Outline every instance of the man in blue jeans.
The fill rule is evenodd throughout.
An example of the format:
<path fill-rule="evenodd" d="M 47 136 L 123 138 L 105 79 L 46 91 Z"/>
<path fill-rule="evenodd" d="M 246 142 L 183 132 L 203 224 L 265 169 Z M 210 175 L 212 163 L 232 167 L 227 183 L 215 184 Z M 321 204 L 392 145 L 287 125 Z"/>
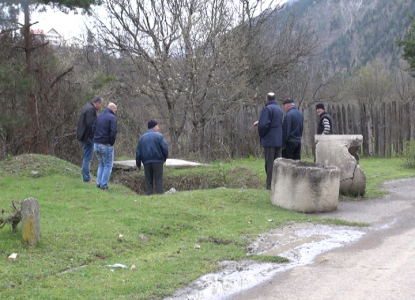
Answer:
<path fill-rule="evenodd" d="M 90 167 L 93 157 L 93 150 L 94 146 L 93 142 L 94 134 L 93 129 L 93 125 L 97 117 L 97 112 L 102 106 L 103 99 L 97 95 L 92 101 L 86 105 L 82 110 L 78 124 L 77 131 L 77 138 L 80 142 L 83 148 L 83 160 L 82 167 L 83 181 L 91 183 L 92 182 L 90 174 Z"/>
<path fill-rule="evenodd" d="M 117 119 L 115 115 L 117 108 L 115 104 L 110 102 L 105 111 L 98 116 L 93 126 L 94 132 L 94 150 L 99 162 L 97 173 L 97 179 L 96 186 L 104 190 L 108 190 L 108 183 L 112 170 L 114 155 L 114 151 L 113 146 L 116 140 L 117 128 Z"/>
<path fill-rule="evenodd" d="M 137 171 L 140 171 L 141 167 L 141 163 L 143 163 L 145 171 L 146 191 L 147 195 L 153 194 L 153 181 L 154 179 L 157 194 L 163 194 L 163 165 L 168 157 L 169 152 L 168 145 L 163 136 L 159 131 L 159 127 L 157 122 L 151 119 L 148 123 L 148 131 L 143 135 L 139 139 L 136 151 L 136 161 Z"/>

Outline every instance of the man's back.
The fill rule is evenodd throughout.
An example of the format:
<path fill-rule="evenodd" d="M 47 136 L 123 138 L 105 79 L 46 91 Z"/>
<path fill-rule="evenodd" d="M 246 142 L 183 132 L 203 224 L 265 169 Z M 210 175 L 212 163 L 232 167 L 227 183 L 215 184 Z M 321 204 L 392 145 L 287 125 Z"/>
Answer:
<path fill-rule="evenodd" d="M 94 142 L 96 143 L 114 145 L 116 139 L 117 131 L 117 119 L 114 113 L 111 109 L 107 108 L 104 112 L 97 116 L 94 126 Z"/>
<path fill-rule="evenodd" d="M 138 144 L 137 151 L 136 151 L 139 158 L 144 164 L 155 162 L 165 162 L 168 156 L 168 146 L 162 134 L 150 128 L 145 134 L 140 137 Z"/>
<path fill-rule="evenodd" d="M 261 114 L 258 124 L 258 133 L 261 139 L 261 146 L 266 147 L 281 147 L 282 143 L 282 121 L 283 113 L 281 109 L 274 99 L 273 101 L 268 102 L 265 107 Z"/>
<path fill-rule="evenodd" d="M 303 123 L 304 119 L 302 114 L 299 110 L 294 107 L 291 107 L 287 112 L 285 118 L 284 116 L 283 129 L 283 140 L 286 141 L 297 142 L 301 142 L 302 135 L 303 129 Z"/>

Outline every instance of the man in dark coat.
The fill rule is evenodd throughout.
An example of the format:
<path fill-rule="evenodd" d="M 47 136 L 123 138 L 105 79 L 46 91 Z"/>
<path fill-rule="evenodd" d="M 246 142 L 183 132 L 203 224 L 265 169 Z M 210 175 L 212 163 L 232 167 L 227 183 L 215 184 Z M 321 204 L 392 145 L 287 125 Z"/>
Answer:
<path fill-rule="evenodd" d="M 163 165 L 168 157 L 169 151 L 168 145 L 163 136 L 159 131 L 159 127 L 157 122 L 151 119 L 148 123 L 148 131 L 143 135 L 139 139 L 136 151 L 136 163 L 137 171 L 140 171 L 142 163 L 144 166 L 145 171 L 146 191 L 147 195 L 153 195 L 153 182 L 154 180 L 157 194 L 163 194 Z"/>
<path fill-rule="evenodd" d="M 266 184 L 266 189 L 271 189 L 271 185 L 273 165 L 275 159 L 281 156 L 282 136 L 282 120 L 283 114 L 282 110 L 276 102 L 274 93 L 268 93 L 265 100 L 266 104 L 260 116 L 259 121 L 254 122 L 254 127 L 257 126 L 261 145 L 264 149 L 265 163 L 265 171 L 267 175 Z"/>
<path fill-rule="evenodd" d="M 304 119 L 302 113 L 297 109 L 295 107 L 294 101 L 290 99 L 287 99 L 283 101 L 284 108 L 286 112 L 283 122 L 282 129 L 283 133 L 282 144 L 282 157 L 288 159 L 301 160 L 301 142 L 303 129 L 303 125 Z"/>
<path fill-rule="evenodd" d="M 316 111 L 320 118 L 319 121 L 317 129 L 317 134 L 320 135 L 324 135 L 333 134 L 333 123 L 332 118 L 325 110 L 324 104 L 320 103 L 319 102 L 316 106 Z"/>
<path fill-rule="evenodd" d="M 117 118 L 115 115 L 117 107 L 114 103 L 110 102 L 106 110 L 97 117 L 93 127 L 94 131 L 94 150 L 99 162 L 97 173 L 97 180 L 96 184 L 99 189 L 107 190 L 110 176 L 112 171 L 114 156 L 114 150 L 113 146 L 116 140 L 117 130 Z"/>
<path fill-rule="evenodd" d="M 103 101 L 101 97 L 97 96 L 83 108 L 80 116 L 77 128 L 77 138 L 80 142 L 83 148 L 83 161 L 82 166 L 83 182 L 92 182 L 90 174 L 90 167 L 93 157 L 93 150 L 94 146 L 93 142 L 94 134 L 93 129 L 93 125 L 95 121 L 97 116 L 97 112 L 101 107 Z"/>

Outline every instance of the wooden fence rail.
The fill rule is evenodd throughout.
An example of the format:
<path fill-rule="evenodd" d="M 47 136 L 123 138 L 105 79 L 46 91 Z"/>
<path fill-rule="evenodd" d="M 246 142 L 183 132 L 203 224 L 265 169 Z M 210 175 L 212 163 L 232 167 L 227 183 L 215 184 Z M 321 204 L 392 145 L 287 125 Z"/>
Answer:
<path fill-rule="evenodd" d="M 405 142 L 411 139 L 415 139 L 415 102 L 393 102 L 366 104 L 326 104 L 326 110 L 333 118 L 335 134 L 360 134 L 364 137 L 362 149 L 365 156 L 376 156 L 389 157 L 402 152 Z M 230 157 L 246 157 L 252 155 L 257 156 L 262 154 L 262 150 L 259 144 L 258 131 L 251 126 L 258 119 L 263 106 L 253 107 L 241 106 L 230 114 L 211 120 L 205 128 L 206 147 L 212 158 L 223 157 L 223 153 Z M 304 116 L 303 147 L 304 156 L 312 154 L 318 119 L 314 105 L 301 109 Z"/>

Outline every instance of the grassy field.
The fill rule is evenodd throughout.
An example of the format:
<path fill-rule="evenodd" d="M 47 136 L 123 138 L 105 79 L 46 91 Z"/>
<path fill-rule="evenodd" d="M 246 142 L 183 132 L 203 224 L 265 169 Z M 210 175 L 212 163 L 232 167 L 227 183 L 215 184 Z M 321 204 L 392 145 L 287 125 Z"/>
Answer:
<path fill-rule="evenodd" d="M 213 176 L 221 189 L 183 191 L 169 195 L 140 196 L 121 184 L 110 184 L 110 191 L 103 191 L 90 184 L 82 182 L 79 167 L 49 156 L 33 155 L 24 155 L 0 162 L 0 207 L 9 213 L 12 200 L 22 200 L 32 196 L 39 201 L 41 218 L 41 243 L 31 248 L 22 242 L 20 224 L 17 232 L 13 233 L 8 223 L 0 232 L 0 299 L 159 299 L 172 294 L 177 289 L 184 286 L 201 275 L 219 269 L 218 262 L 225 260 L 255 259 L 282 262 L 286 259 L 278 257 L 247 256 L 247 247 L 257 235 L 270 229 L 282 226 L 288 222 L 340 222 L 337 220 L 315 220 L 312 215 L 300 214 L 281 209 L 271 205 L 268 191 L 257 188 L 246 188 L 253 182 L 261 187 L 265 181 L 262 159 L 249 159 L 216 163 L 208 170 L 204 168 L 168 171 L 166 175 L 174 182 L 174 178 Z M 378 190 L 382 181 L 413 176 L 414 170 L 404 168 L 400 159 L 371 159 L 361 159 L 361 165 L 368 178 L 367 197 L 374 197 L 383 194 Z M 130 268 L 135 265 L 135 270 L 107 267 L 115 263 L 124 264 Z M 10 261 L 7 257 L 12 253 L 18 253 L 17 261 Z M 238 188 L 231 184 L 238 181 Z"/>

